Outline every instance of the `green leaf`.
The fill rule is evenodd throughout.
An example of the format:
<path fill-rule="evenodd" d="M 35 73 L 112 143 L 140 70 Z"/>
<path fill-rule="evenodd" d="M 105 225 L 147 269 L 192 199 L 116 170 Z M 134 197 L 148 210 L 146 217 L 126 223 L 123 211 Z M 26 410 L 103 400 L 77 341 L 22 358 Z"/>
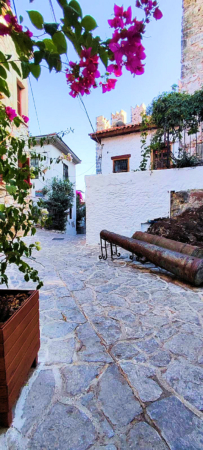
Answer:
<path fill-rule="evenodd" d="M 4 212 L 5 208 L 5 205 L 4 204 L 0 204 L 0 212 Z"/>
<path fill-rule="evenodd" d="M 6 185 L 6 189 L 9 194 L 12 195 L 16 193 L 16 186 L 14 186 Z"/>
<path fill-rule="evenodd" d="M 92 16 L 86 15 L 82 20 L 81 24 L 85 29 L 87 31 L 91 31 L 95 29 L 96 27 L 97 29 L 97 24 L 95 20 Z"/>
<path fill-rule="evenodd" d="M 55 53 L 57 52 L 57 48 L 55 44 L 54 44 L 52 39 L 44 39 L 43 41 L 45 44 L 46 51 L 47 50 L 51 52 L 55 52 Z"/>
<path fill-rule="evenodd" d="M 45 49 L 45 45 L 43 41 L 38 41 L 40 42 L 35 42 L 35 44 L 34 45 L 38 47 L 40 50 L 44 50 Z"/>
<path fill-rule="evenodd" d="M 75 26 L 77 24 L 79 15 L 77 11 L 70 6 L 68 5 L 69 6 L 65 6 L 64 11 L 64 22 L 65 26 Z"/>
<path fill-rule="evenodd" d="M 82 16 L 82 10 L 79 3 L 75 0 L 71 0 L 69 4 L 69 6 L 73 8 L 78 14 L 81 18 Z"/>
<path fill-rule="evenodd" d="M 44 51 L 35 51 L 34 54 L 34 64 L 36 65 L 40 64 L 44 56 Z"/>
<path fill-rule="evenodd" d="M 31 235 L 35 235 L 37 230 L 36 229 L 34 226 L 31 230 Z"/>
<path fill-rule="evenodd" d="M 5 69 L 4 70 L 4 66 L 3 68 L 1 64 L 0 66 L 0 76 L 5 79 L 7 78 L 7 73 Z"/>
<path fill-rule="evenodd" d="M 50 34 L 52 36 L 55 34 L 58 29 L 59 25 L 60 24 L 52 23 L 44 23 L 44 28 L 47 34 Z"/>
<path fill-rule="evenodd" d="M 41 30 L 42 29 L 43 29 L 44 20 L 42 15 L 37 11 L 27 11 L 27 12 L 32 23 L 36 28 Z"/>
<path fill-rule="evenodd" d="M 6 59 L 6 57 L 3 53 L 3 52 L 0 51 L 0 61 L 8 71 L 9 69 L 9 65 Z"/>
<path fill-rule="evenodd" d="M 0 78 L 0 92 L 2 92 L 8 97 L 12 96 L 11 95 L 9 90 L 8 85 L 6 81 L 4 79 Z"/>
<path fill-rule="evenodd" d="M 103 63 L 106 68 L 108 64 L 108 51 L 107 51 L 104 49 L 100 49 L 100 58 Z"/>
<path fill-rule="evenodd" d="M 52 38 L 53 41 L 56 46 L 59 53 L 59 54 L 66 53 L 67 51 L 67 43 L 64 35 L 63 32 L 58 32 L 54 34 Z"/>
<path fill-rule="evenodd" d="M 63 8 L 63 7 L 67 6 L 67 0 L 57 0 L 58 4 Z"/>
<path fill-rule="evenodd" d="M 19 18 L 20 24 L 23 22 L 23 18 L 20 14 Z"/>
<path fill-rule="evenodd" d="M 41 69 L 40 65 L 37 65 L 33 63 L 29 65 L 30 67 L 30 71 L 35 78 L 38 79 L 41 73 Z"/>
<path fill-rule="evenodd" d="M 13 61 L 10 62 L 10 63 L 13 69 L 14 70 L 15 70 L 17 74 L 21 77 L 22 75 L 20 70 L 16 63 Z"/>
<path fill-rule="evenodd" d="M 26 62 L 22 61 L 21 65 L 22 71 L 23 79 L 25 79 L 29 76 L 30 72 L 30 66 L 28 62 Z"/>

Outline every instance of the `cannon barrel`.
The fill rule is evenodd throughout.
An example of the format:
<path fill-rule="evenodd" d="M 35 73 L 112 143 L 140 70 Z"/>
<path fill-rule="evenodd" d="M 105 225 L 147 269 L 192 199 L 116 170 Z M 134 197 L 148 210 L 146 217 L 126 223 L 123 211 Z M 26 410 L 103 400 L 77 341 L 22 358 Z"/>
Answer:
<path fill-rule="evenodd" d="M 203 259 L 203 248 L 199 248 L 199 247 L 169 239 L 167 238 L 156 235 L 152 235 L 144 232 L 138 231 L 133 234 L 132 238 L 135 239 L 150 243 L 158 246 L 190 256 L 193 256 L 198 258 Z"/>
<path fill-rule="evenodd" d="M 159 246 L 131 238 L 126 237 L 106 230 L 102 230 L 100 234 L 101 239 L 105 240 L 112 244 L 116 245 L 125 249 L 126 250 L 135 254 L 140 254 L 146 257 L 150 261 L 156 265 L 174 274 L 178 277 L 197 286 L 201 285 L 203 282 L 203 260 L 166 249 Z"/>

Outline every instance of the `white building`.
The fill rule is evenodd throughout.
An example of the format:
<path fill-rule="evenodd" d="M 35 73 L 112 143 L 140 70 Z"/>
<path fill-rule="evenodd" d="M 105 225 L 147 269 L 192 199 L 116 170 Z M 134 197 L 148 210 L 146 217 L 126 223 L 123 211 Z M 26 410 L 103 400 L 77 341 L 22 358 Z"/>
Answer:
<path fill-rule="evenodd" d="M 141 125 L 142 119 L 141 115 L 146 108 L 142 105 L 131 109 L 131 123 L 126 124 L 126 113 L 121 109 L 120 113 L 112 114 L 111 123 L 102 116 L 97 118 L 97 130 L 89 136 L 96 142 L 96 160 L 97 176 L 86 176 L 86 235 L 88 244 L 98 244 L 100 231 L 104 229 L 128 236 L 139 230 L 146 231 L 153 220 L 159 217 L 167 217 L 171 215 L 173 192 L 193 190 L 199 195 L 199 190 L 203 191 L 203 166 L 192 168 L 179 169 L 171 168 L 167 170 L 167 148 L 160 151 L 152 151 L 147 163 L 147 171 L 139 171 L 140 163 L 142 159 L 141 150 Z M 202 129 L 195 140 L 188 139 L 188 149 L 191 154 L 196 150 L 196 143 L 202 153 L 203 134 Z M 179 143 L 171 143 L 171 151 L 177 158 L 178 154 Z M 148 130 L 147 144 L 149 144 L 151 137 L 156 130 L 152 128 Z"/>
<path fill-rule="evenodd" d="M 42 162 L 44 169 L 44 173 L 43 177 L 39 176 L 39 178 L 32 180 L 32 199 L 37 201 L 38 198 L 43 198 L 43 187 L 54 178 L 65 179 L 69 179 L 74 185 L 74 200 L 73 205 L 68 214 L 67 228 L 66 229 L 67 234 L 74 235 L 76 234 L 76 165 L 82 162 L 62 139 L 55 133 L 51 134 L 34 137 L 37 143 L 31 152 L 36 152 L 36 155 L 40 153 L 47 158 Z M 38 158 L 31 158 L 31 167 L 39 164 Z M 72 161 L 68 161 L 65 156 L 70 154 L 72 158 Z M 55 163 L 58 158 L 64 156 L 64 157 L 59 163 Z M 41 148 L 41 141 L 43 141 L 43 145 Z"/>

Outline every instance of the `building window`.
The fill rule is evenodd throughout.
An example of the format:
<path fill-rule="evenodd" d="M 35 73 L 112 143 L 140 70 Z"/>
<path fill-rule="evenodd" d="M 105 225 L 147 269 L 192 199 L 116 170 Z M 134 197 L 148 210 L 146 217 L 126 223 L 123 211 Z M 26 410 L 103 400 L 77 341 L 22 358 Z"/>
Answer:
<path fill-rule="evenodd" d="M 63 164 L 63 178 L 64 180 L 68 180 L 68 166 L 65 164 Z"/>
<path fill-rule="evenodd" d="M 129 172 L 129 158 L 132 156 L 130 155 L 120 155 L 122 156 L 111 157 L 111 158 L 113 161 L 113 173 L 128 172 Z"/>
<path fill-rule="evenodd" d="M 22 116 L 23 112 L 22 107 L 22 94 L 23 88 L 19 85 L 21 84 L 17 83 L 17 111 L 18 115 Z"/>
<path fill-rule="evenodd" d="M 165 146 L 164 148 L 155 150 L 153 150 L 153 169 L 156 170 L 161 169 L 165 169 L 169 168 L 168 166 L 167 149 Z M 171 161 L 169 161 L 169 166 L 171 165 Z"/>
<path fill-rule="evenodd" d="M 36 169 L 40 168 L 39 167 L 39 158 L 36 156 L 32 157 L 31 158 L 31 168 Z M 38 179 L 39 178 L 39 174 L 36 174 L 35 177 L 35 179 Z"/>

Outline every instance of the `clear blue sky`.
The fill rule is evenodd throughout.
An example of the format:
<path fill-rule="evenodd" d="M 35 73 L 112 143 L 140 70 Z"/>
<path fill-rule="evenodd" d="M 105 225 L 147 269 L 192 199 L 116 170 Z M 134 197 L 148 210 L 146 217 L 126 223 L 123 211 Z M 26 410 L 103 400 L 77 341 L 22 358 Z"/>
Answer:
<path fill-rule="evenodd" d="M 134 78 L 130 73 L 125 71 L 124 75 L 118 80 L 115 91 L 102 94 L 100 89 L 93 90 L 92 95 L 83 97 L 86 107 L 94 127 L 97 116 L 103 115 L 110 120 L 111 113 L 122 109 L 127 112 L 127 121 L 130 122 L 130 107 L 142 103 L 149 104 L 153 98 L 164 91 L 168 91 L 174 83 L 178 83 L 180 76 L 182 0 L 160 0 L 160 7 L 165 17 L 158 21 L 153 20 L 149 26 L 143 43 L 146 49 L 147 56 L 146 61 L 145 74 Z M 77 166 L 77 188 L 85 191 L 84 174 L 95 174 L 95 143 L 89 138 L 88 133 L 92 132 L 91 128 L 80 101 L 71 97 L 66 83 L 65 74 L 49 74 L 48 70 L 43 67 L 41 76 L 38 82 L 31 76 L 32 85 L 42 134 L 57 132 L 71 127 L 75 132 L 63 137 L 65 141 L 83 162 Z M 113 12 L 114 0 L 80 0 L 84 14 L 90 14 L 96 19 L 98 26 L 96 33 L 105 39 L 111 36 L 111 30 L 107 22 Z M 53 18 L 48 0 L 35 0 L 31 3 L 27 0 L 17 0 L 16 5 L 18 14 L 24 17 L 23 24 L 28 26 L 33 31 L 26 10 L 36 9 L 42 13 L 45 20 L 53 22 Z M 29 102 L 30 132 L 34 135 L 40 134 L 39 128 L 31 94 L 30 93 Z M 127 7 L 131 5 L 135 13 L 135 0 L 119 0 L 115 3 Z M 60 9 L 57 2 L 53 0 L 55 13 L 58 20 L 61 16 Z M 69 43 L 68 55 L 70 60 L 76 61 L 76 56 Z"/>

